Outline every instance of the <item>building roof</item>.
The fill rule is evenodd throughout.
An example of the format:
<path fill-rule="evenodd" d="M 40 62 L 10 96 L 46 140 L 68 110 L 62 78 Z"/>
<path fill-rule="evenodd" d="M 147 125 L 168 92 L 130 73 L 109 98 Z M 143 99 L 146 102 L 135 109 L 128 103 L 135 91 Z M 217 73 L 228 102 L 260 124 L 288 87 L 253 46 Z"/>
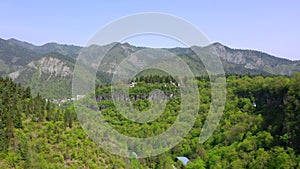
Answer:
<path fill-rule="evenodd" d="M 190 160 L 186 157 L 176 157 L 177 159 L 181 161 L 184 165 L 188 165 L 187 164 Z"/>

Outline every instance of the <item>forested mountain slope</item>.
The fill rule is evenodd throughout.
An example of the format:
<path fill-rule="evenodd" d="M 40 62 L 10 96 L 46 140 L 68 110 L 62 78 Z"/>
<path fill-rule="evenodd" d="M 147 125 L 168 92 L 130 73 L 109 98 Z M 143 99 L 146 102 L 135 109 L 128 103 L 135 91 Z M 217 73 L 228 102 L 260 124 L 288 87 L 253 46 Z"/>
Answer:
<path fill-rule="evenodd" d="M 130 168 L 170 168 L 174 166 L 178 168 L 296 168 L 300 166 L 300 125 L 300 74 L 295 74 L 291 77 L 278 76 L 270 77 L 228 76 L 227 81 L 227 100 L 224 113 L 220 123 L 213 135 L 203 144 L 199 144 L 199 135 L 210 105 L 210 81 L 205 78 L 200 78 L 196 81 L 199 87 L 200 99 L 199 113 L 193 128 L 181 143 L 165 153 L 158 156 L 141 159 L 129 159 L 113 155 L 100 148 L 88 138 L 78 122 L 72 105 L 68 103 L 60 108 L 53 104 L 45 101 L 40 94 L 33 98 L 30 94 L 30 89 L 16 84 L 10 79 L 0 79 L 0 168 Z M 84 99 L 97 99 L 99 109 L 109 124 L 119 132 L 134 137 L 142 137 L 155 135 L 163 132 L 171 126 L 176 118 L 180 104 L 180 97 L 177 86 L 169 82 L 169 77 L 155 77 L 140 77 L 135 79 L 136 85 L 130 89 L 130 96 L 134 106 L 141 111 L 149 109 L 149 92 L 155 88 L 163 90 L 169 96 L 174 93 L 173 97 L 169 97 L 168 103 L 164 112 L 160 118 L 150 123 L 135 123 L 125 119 L 118 112 L 109 97 L 110 93 L 110 86 L 98 86 L 96 90 L 96 98 L 87 95 Z M 185 156 L 191 160 L 186 167 L 175 159 L 179 156 Z"/>
<path fill-rule="evenodd" d="M 93 45 L 88 47 L 84 47 L 54 43 L 49 43 L 39 46 L 14 39 L 10 39 L 6 40 L 0 39 L 0 75 L 4 77 L 9 76 L 16 82 L 20 83 L 25 86 L 30 86 L 34 89 L 35 93 L 39 92 L 49 99 L 58 98 L 66 98 L 70 97 L 71 81 L 72 77 L 69 71 L 73 71 L 75 62 L 79 54 L 82 50 L 89 51 L 95 57 L 102 54 L 108 47 L 112 47 L 103 60 L 101 64 L 101 69 L 97 77 L 103 84 L 109 82 L 111 76 L 114 72 L 119 64 L 127 57 L 133 55 L 137 52 L 143 50 L 154 51 L 155 49 L 143 47 L 138 47 L 125 43 L 114 43 L 103 46 Z M 205 68 L 199 57 L 195 55 L 194 50 L 198 51 L 199 55 L 203 57 L 211 57 L 213 54 L 219 56 L 223 64 L 224 69 L 227 74 L 276 75 L 286 75 L 290 76 L 293 72 L 300 72 L 300 62 L 276 57 L 263 52 L 252 50 L 233 49 L 219 43 L 215 43 L 205 47 L 200 47 L 194 46 L 190 48 L 171 48 L 161 49 L 161 51 L 171 52 L 183 60 L 197 76 L 207 75 Z M 93 62 L 95 58 L 90 58 L 86 64 L 90 67 L 96 69 L 98 68 L 98 64 Z M 60 69 L 55 70 L 56 73 L 40 70 L 49 70 L 53 68 L 53 64 L 61 65 Z M 128 69 L 132 69 L 135 65 L 144 64 L 139 62 L 132 62 L 132 65 L 128 65 Z M 45 86 L 51 90 L 48 93 L 39 86 Z M 69 91 L 63 92 L 59 92 L 54 88 L 61 88 Z M 50 63 L 49 60 L 56 60 Z"/>

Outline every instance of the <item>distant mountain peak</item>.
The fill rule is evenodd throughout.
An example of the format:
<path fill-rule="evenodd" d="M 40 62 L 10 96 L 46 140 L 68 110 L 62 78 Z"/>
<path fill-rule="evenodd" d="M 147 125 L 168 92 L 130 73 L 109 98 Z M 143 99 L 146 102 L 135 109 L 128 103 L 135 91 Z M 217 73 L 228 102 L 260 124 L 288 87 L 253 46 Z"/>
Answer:
<path fill-rule="evenodd" d="M 215 42 L 210 45 L 215 46 L 226 46 L 224 45 L 219 42 Z"/>

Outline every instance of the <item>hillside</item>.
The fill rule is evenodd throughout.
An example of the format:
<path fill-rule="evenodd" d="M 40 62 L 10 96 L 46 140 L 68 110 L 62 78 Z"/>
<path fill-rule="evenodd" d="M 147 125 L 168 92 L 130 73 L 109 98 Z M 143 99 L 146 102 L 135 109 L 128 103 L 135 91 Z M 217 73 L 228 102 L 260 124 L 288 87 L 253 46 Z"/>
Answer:
<path fill-rule="evenodd" d="M 82 129 L 80 125 L 76 120 L 76 115 L 73 108 L 69 106 L 65 109 L 58 109 L 57 105 L 47 102 L 40 94 L 35 97 L 30 95 L 30 88 L 25 88 L 15 83 L 10 79 L 0 77 L 0 165 L 0 169 L 15 168 L 99 168 L 106 168 L 114 163 L 116 168 L 125 168 L 125 163 L 120 157 L 111 155 L 97 147 L 97 145 L 90 140 Z"/>
<path fill-rule="evenodd" d="M 38 59 L 38 55 L 39 56 L 36 52 L 26 48 L 24 48 L 14 43 L 1 39 L 0 40 L 0 74 L 3 75 L 17 70 L 31 61 L 34 60 Z"/>
<path fill-rule="evenodd" d="M 0 76 L 9 76 L 17 82 L 23 85 L 33 87 L 35 93 L 39 92 L 49 99 L 70 97 L 71 82 L 73 69 L 78 55 L 82 50 L 88 54 L 83 61 L 90 69 L 98 69 L 97 77 L 101 84 L 108 84 L 112 75 L 120 63 L 128 56 L 135 55 L 135 53 L 146 49 L 150 53 L 157 52 L 157 49 L 133 46 L 127 43 L 114 43 L 103 46 L 92 45 L 88 47 L 84 47 L 69 45 L 65 45 L 54 43 L 48 43 L 42 46 L 38 46 L 25 42 L 14 39 L 4 40 L 0 38 Z M 295 72 L 300 72 L 300 62 L 275 57 L 266 53 L 252 50 L 232 49 L 219 43 L 215 43 L 205 47 L 200 47 L 194 46 L 190 48 L 178 48 L 160 49 L 158 50 L 171 52 L 183 60 L 197 76 L 208 75 L 201 60 L 195 54 L 193 50 L 196 50 L 203 57 L 209 57 L 213 55 L 219 56 L 223 64 L 226 74 L 277 75 L 291 75 Z M 134 71 L 137 65 L 143 65 L 145 61 L 136 58 L 125 68 L 130 71 Z M 105 56 L 98 68 L 96 61 L 98 56 L 110 48 L 111 49 Z M 163 56 L 165 52 L 157 53 L 155 57 Z M 158 71 L 153 70 L 151 74 L 157 74 Z M 47 93 L 44 88 L 51 89 Z M 52 90 L 55 88 L 63 88 L 60 90 Z M 89 59 L 93 63 L 88 63 Z M 83 73 L 82 78 L 86 77 Z"/>
<path fill-rule="evenodd" d="M 243 74 L 245 70 L 250 73 L 260 72 L 263 74 L 268 73 L 266 74 L 285 75 L 290 75 L 294 72 L 300 72 L 300 65 L 297 61 L 293 61 L 286 59 L 276 57 L 263 52 L 252 50 L 232 49 L 219 43 L 215 43 L 209 47 L 212 53 L 214 53 L 220 57 L 223 61 L 225 68 L 226 72 L 235 73 L 239 73 Z M 239 70 L 242 65 L 243 69 Z"/>
<path fill-rule="evenodd" d="M 55 105 L 45 101 L 41 95 L 34 97 L 30 96 L 30 89 L 16 84 L 10 79 L 0 78 L 0 131 L 0 168 L 127 168 L 184 168 L 190 169 L 215 168 L 296 168 L 300 166 L 299 138 L 300 118 L 299 98 L 300 74 L 296 74 L 291 77 L 265 77 L 259 76 L 251 77 L 228 76 L 227 81 L 227 100 L 224 113 L 219 125 L 213 135 L 203 144 L 199 144 L 199 135 L 208 111 L 210 102 L 210 83 L 205 77 L 197 80 L 201 102 L 195 124 L 186 137 L 177 145 L 163 154 L 152 157 L 134 159 L 113 155 L 96 145 L 87 135 L 78 121 L 73 106 L 67 102 L 61 110 Z M 163 113 L 158 119 L 148 123 L 136 123 L 124 118 L 112 103 L 108 96 L 110 92 L 110 86 L 99 86 L 96 91 L 97 104 L 106 121 L 116 130 L 121 133 L 133 137 L 148 137 L 165 132 L 175 121 L 180 107 L 180 102 L 177 87 L 167 81 L 169 77 L 151 78 L 140 77 L 134 81 L 138 84 L 130 90 L 130 97 L 134 107 L 142 111 L 149 109 L 150 91 L 155 88 L 160 89 L 168 93 L 175 93 L 174 97 L 170 97 Z M 176 157 L 186 157 L 191 161 L 185 166 Z M 95 99 L 90 95 L 85 97 L 83 101 Z M 108 134 L 104 137 L 99 138 L 108 139 L 112 136 Z M 81 108 L 86 108 L 93 105 L 89 104 Z M 129 144 L 128 151 L 132 150 Z M 94 116 L 87 113 L 86 116 Z"/>
<path fill-rule="evenodd" d="M 38 60 L 32 61 L 18 70 L 7 75 L 16 82 L 23 84 L 32 88 L 32 93 L 35 94 L 40 93 L 52 99 L 55 98 L 62 98 L 71 96 L 71 91 L 70 89 L 73 72 L 75 61 L 71 58 L 62 55 L 58 53 L 49 53 L 41 56 Z"/>

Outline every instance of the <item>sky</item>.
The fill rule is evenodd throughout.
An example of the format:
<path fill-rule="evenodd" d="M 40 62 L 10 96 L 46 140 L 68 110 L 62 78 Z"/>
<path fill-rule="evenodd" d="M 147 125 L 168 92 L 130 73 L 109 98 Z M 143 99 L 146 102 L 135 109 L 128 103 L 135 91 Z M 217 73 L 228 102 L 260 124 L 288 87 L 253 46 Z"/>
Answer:
<path fill-rule="evenodd" d="M 97 0 L 83 1 L 62 1 L 54 0 L 50 1 L 30 0 L 7 0 L 0 3 L 0 38 L 5 39 L 13 38 L 39 45 L 50 42 L 78 45 L 84 46 L 91 36 L 106 25 L 122 17 L 138 13 L 149 12 L 157 12 L 174 15 L 187 21 L 195 26 L 208 38 L 210 42 L 219 42 L 232 48 L 241 49 L 252 49 L 269 53 L 278 57 L 294 60 L 300 60 L 299 44 L 300 34 L 300 1 L 258 0 L 245 1 L 231 0 L 222 1 L 220 0 L 207 1 L 193 0 L 189 1 L 175 0 L 144 0 L 140 1 L 136 0 L 102 1 Z M 156 37 L 147 36 L 133 38 L 128 40 L 131 44 L 141 46 L 160 47 L 172 47 L 181 45 L 173 40 L 162 37 Z"/>

